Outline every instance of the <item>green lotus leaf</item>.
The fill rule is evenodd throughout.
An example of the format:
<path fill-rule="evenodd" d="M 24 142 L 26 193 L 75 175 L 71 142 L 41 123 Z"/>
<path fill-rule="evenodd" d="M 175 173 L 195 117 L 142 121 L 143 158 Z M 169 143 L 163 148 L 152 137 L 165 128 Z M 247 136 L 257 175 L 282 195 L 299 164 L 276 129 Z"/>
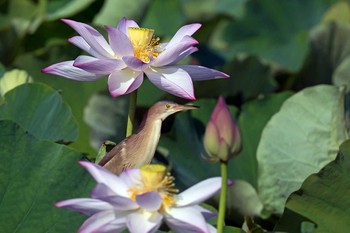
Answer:
<path fill-rule="evenodd" d="M 78 131 L 77 124 L 73 116 L 70 108 L 67 104 L 63 102 L 62 98 L 59 92 L 44 84 L 34 83 L 30 83 L 19 86 L 5 94 L 5 103 L 0 106 L 0 119 L 13 120 L 30 133 L 39 139 L 43 139 L 58 142 L 68 142 L 75 141 L 78 137 Z"/>
<path fill-rule="evenodd" d="M 258 188 L 260 197 L 265 206 L 265 210 L 275 213 L 282 213 L 285 202 L 290 194 L 294 191 L 300 188 L 303 181 L 311 174 L 317 172 L 324 166 L 335 158 L 339 146 L 347 137 L 347 135 L 344 118 L 344 88 L 327 85 L 321 85 L 307 88 L 297 93 L 285 101 L 279 112 L 274 115 L 263 130 L 260 142 L 257 151 L 257 157 L 259 169 Z"/>

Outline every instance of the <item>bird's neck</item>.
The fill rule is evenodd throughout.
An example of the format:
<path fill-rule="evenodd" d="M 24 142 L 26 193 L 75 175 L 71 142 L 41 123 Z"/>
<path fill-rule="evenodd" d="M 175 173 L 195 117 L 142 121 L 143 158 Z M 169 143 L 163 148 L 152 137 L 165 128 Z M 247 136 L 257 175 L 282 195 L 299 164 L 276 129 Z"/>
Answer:
<path fill-rule="evenodd" d="M 153 138 L 153 144 L 156 146 L 158 143 L 161 132 L 162 120 L 153 116 L 151 116 L 147 114 L 143 120 L 143 126 L 144 130 L 143 130 L 145 133 L 146 131 L 149 136 L 145 138 L 149 138 L 151 141 Z"/>
<path fill-rule="evenodd" d="M 145 113 L 145 114 L 139 127 L 139 130 L 146 128 L 152 128 L 156 126 L 160 126 L 161 127 L 163 119 L 160 118 L 151 114 L 149 110 Z M 137 131 L 136 133 L 138 133 Z"/>
<path fill-rule="evenodd" d="M 144 118 L 140 128 L 143 130 L 138 132 L 139 135 L 141 133 L 146 135 L 142 135 L 143 140 L 145 140 L 142 144 L 144 145 L 144 149 L 143 153 L 145 156 L 143 159 L 143 163 L 150 163 L 155 153 L 159 140 L 161 133 L 162 120 L 158 118 L 155 118 L 146 114 Z"/>

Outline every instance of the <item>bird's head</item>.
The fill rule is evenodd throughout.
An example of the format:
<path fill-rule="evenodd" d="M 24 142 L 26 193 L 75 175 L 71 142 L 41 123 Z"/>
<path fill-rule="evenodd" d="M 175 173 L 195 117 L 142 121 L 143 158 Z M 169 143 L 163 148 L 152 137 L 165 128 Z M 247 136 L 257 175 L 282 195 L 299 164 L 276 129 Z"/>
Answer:
<path fill-rule="evenodd" d="M 181 105 L 171 101 L 160 101 L 155 104 L 149 109 L 149 115 L 151 115 L 151 116 L 162 120 L 162 121 L 168 117 L 170 115 L 180 111 L 184 111 L 193 109 L 197 109 L 199 108 L 198 106 L 190 105 Z"/>

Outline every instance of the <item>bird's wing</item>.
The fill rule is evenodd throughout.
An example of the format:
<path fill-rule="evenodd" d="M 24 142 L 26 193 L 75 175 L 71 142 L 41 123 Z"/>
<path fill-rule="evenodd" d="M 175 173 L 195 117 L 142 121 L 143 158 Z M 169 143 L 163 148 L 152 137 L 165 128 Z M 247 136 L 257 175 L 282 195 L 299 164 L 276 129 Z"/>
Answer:
<path fill-rule="evenodd" d="M 117 145 L 103 157 L 103 158 L 99 163 L 100 166 L 102 166 L 115 174 L 119 175 L 122 171 L 131 166 L 126 162 L 128 161 L 126 157 L 127 153 L 126 152 L 126 147 L 127 143 L 130 138 L 130 137 L 125 139 Z"/>
<path fill-rule="evenodd" d="M 114 147 L 104 156 L 98 164 L 101 166 L 103 166 L 107 163 L 115 156 L 119 154 L 120 154 L 120 152 L 123 148 L 123 141 L 121 142 Z"/>

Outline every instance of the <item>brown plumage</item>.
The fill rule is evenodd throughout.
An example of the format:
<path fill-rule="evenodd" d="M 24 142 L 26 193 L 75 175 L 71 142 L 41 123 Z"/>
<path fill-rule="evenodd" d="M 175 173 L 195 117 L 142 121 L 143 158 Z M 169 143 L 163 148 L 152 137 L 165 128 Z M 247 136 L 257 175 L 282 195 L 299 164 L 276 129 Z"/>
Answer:
<path fill-rule="evenodd" d="M 130 168 L 137 168 L 145 164 L 150 163 L 154 155 L 160 137 L 162 121 L 166 119 L 168 116 L 177 112 L 199 108 L 196 106 L 186 105 L 182 105 L 169 101 L 159 101 L 151 107 L 145 115 L 138 131 L 134 134 L 126 138 L 107 153 L 98 164 L 118 175 L 125 169 Z"/>

